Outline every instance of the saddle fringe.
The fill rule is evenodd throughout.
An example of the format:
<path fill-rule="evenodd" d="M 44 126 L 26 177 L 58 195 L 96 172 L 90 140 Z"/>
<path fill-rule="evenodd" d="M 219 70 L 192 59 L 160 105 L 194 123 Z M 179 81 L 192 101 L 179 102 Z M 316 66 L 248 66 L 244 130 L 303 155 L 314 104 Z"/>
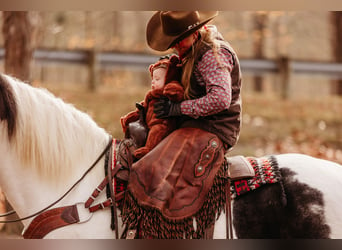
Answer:
<path fill-rule="evenodd" d="M 201 239 L 205 237 L 206 229 L 210 227 L 218 218 L 221 213 L 224 209 L 226 202 L 226 191 L 227 173 L 225 164 L 222 165 L 215 178 L 213 185 L 209 191 L 203 205 L 199 211 L 195 214 L 183 219 L 169 219 L 164 217 L 158 209 L 141 205 L 138 202 L 128 190 L 124 207 L 122 211 L 122 220 L 128 229 L 138 229 L 139 238 L 174 239 Z M 196 223 L 196 229 L 193 220 L 195 219 Z"/>

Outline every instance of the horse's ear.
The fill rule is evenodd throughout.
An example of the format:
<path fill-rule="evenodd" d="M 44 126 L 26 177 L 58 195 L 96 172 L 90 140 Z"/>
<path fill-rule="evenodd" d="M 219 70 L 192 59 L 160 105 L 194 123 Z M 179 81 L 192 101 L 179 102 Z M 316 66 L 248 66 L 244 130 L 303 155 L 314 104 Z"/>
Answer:
<path fill-rule="evenodd" d="M 3 121 L 3 120 L 7 121 L 8 133 L 10 139 L 13 135 L 15 131 L 16 123 L 17 109 L 15 100 L 13 92 L 4 76 L 0 73 L 0 120 Z"/>

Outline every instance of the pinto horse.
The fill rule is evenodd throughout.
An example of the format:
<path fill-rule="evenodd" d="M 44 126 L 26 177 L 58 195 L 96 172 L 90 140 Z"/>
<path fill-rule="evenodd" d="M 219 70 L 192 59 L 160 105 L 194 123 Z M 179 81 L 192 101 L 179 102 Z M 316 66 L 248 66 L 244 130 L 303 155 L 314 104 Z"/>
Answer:
<path fill-rule="evenodd" d="M 8 200 L 14 208 L 24 224 L 24 231 L 28 228 L 33 219 L 42 214 L 44 210 L 50 211 L 56 208 L 72 206 L 77 209 L 78 219 L 75 223 L 57 228 L 46 234 L 44 238 L 115 238 L 115 232 L 110 228 L 111 214 L 108 209 L 101 209 L 93 213 L 84 208 L 84 204 L 97 186 L 106 177 L 103 168 L 106 159 L 102 155 L 110 140 L 107 132 L 98 126 L 89 116 L 42 89 L 33 87 L 7 75 L 0 74 L 0 185 Z M 278 185 L 267 185 L 234 199 L 232 203 L 233 234 L 234 238 L 342 238 L 342 194 L 339 190 L 342 185 L 342 166 L 332 162 L 299 154 L 274 155 L 282 177 L 282 188 Z M 226 216 L 222 211 L 216 218 L 213 238 L 226 238 Z M 99 202 L 107 199 L 106 195 L 102 192 L 96 198 Z M 279 200 L 281 192 L 285 193 L 285 203 Z M 47 218 L 40 227 L 51 224 Z M 121 225 L 118 230 L 123 231 Z"/>

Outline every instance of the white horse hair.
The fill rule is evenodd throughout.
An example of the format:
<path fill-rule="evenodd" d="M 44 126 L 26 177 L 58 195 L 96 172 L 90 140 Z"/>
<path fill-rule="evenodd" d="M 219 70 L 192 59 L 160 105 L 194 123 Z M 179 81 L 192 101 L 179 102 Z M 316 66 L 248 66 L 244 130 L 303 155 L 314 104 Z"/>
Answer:
<path fill-rule="evenodd" d="M 7 198 L 21 218 L 39 211 L 52 203 L 65 193 L 84 173 L 102 152 L 108 143 L 109 135 L 105 130 L 97 126 L 95 122 L 86 114 L 67 104 L 44 89 L 33 87 L 7 75 L 0 75 L 0 104 L 8 108 L 4 102 L 6 95 L 12 98 L 9 102 L 15 106 L 16 111 L 11 114 L 9 110 L 5 110 L 0 122 L 0 149 L 1 155 L 0 164 L 1 168 L 0 185 L 5 193 Z M 99 211 L 89 223 L 73 225 L 61 230 L 57 230 L 47 236 L 61 238 L 115 238 L 110 226 L 110 213 L 106 211 Z M 104 176 L 104 159 L 102 159 L 92 171 L 81 183 L 56 206 L 68 205 L 86 201 L 94 189 L 102 180 Z M 8 133 L 10 117 L 5 117 L 15 115 L 15 124 L 11 124 L 14 128 L 12 134 Z M 26 228 L 32 220 L 26 220 L 22 222 Z M 73 228 L 82 228 L 81 232 Z M 102 194 L 98 199 L 105 199 Z M 99 230 L 92 230 L 99 227 Z"/>
<path fill-rule="evenodd" d="M 1 74 L 0 82 L 0 185 L 8 200 L 17 212 L 19 217 L 24 217 L 39 211 L 54 202 L 60 197 L 79 179 L 105 148 L 108 142 L 108 133 L 97 125 L 88 115 L 63 102 L 45 90 L 32 87 L 12 77 Z M 298 220 L 304 218 L 306 224 L 318 217 L 322 219 L 316 223 L 317 229 L 308 228 L 314 233 L 307 236 L 316 237 L 342 238 L 342 212 L 340 208 L 342 201 L 342 195 L 339 191 L 342 185 L 342 166 L 332 162 L 297 154 L 285 154 L 276 156 L 279 167 L 283 175 L 285 190 L 288 194 L 288 203 L 286 216 L 298 216 L 292 218 L 280 219 L 274 223 L 291 221 L 295 226 L 289 227 L 288 234 L 282 234 L 278 237 L 301 237 L 306 229 L 298 228 L 301 224 Z M 46 238 L 115 238 L 114 233 L 110 228 L 110 222 L 111 216 L 109 210 L 102 210 L 95 213 L 89 221 L 60 228 L 46 235 Z M 241 198 L 233 202 L 234 236 L 248 238 L 268 237 L 261 231 L 253 231 L 253 224 L 248 224 L 248 228 L 244 226 L 244 221 L 249 219 L 249 211 L 252 218 L 268 216 L 268 213 L 255 214 L 255 211 L 245 204 L 255 205 L 258 200 L 253 200 L 254 196 L 260 195 L 258 199 L 272 197 L 274 192 L 272 188 L 258 191 L 246 196 L 246 200 Z M 95 167 L 71 192 L 54 207 L 70 205 L 85 202 L 96 187 L 104 179 L 104 159 L 101 159 Z M 224 212 L 215 223 L 214 238 L 226 238 L 226 225 Z M 315 194 L 314 199 L 301 205 L 301 198 Z M 259 206 L 272 206 L 271 198 Z M 22 222 L 26 228 L 33 219 L 28 219 Z M 101 194 L 98 198 L 99 202 L 106 200 L 105 194 Z M 255 226 L 259 226 L 263 222 L 258 220 Z M 320 202 L 315 204 L 316 197 Z M 300 205 L 304 209 L 296 209 Z M 324 231 L 319 227 L 324 225 Z M 240 209 L 244 204 L 244 210 Z M 85 217 L 89 214 L 85 211 Z"/>
<path fill-rule="evenodd" d="M 87 152 L 97 152 L 107 144 L 107 134 L 103 129 L 98 127 L 94 121 L 85 113 L 81 112 L 70 105 L 55 97 L 45 89 L 35 88 L 27 84 L 20 83 L 19 80 L 7 76 L 3 76 L 5 81 L 9 82 L 12 88 L 17 105 L 17 122 L 15 132 L 11 141 L 16 154 L 23 165 L 30 167 L 38 168 L 38 172 L 43 174 L 45 178 L 59 181 L 63 178 L 69 178 L 73 173 L 73 167 L 78 164 L 79 159 L 86 158 L 91 162 L 95 158 Z"/>

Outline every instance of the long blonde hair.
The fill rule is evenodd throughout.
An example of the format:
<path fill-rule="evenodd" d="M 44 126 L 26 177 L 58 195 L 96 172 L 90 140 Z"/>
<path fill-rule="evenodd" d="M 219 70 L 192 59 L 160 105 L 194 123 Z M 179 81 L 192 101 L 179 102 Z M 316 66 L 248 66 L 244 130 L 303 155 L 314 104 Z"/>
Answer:
<path fill-rule="evenodd" d="M 205 27 L 199 30 L 199 40 L 192 45 L 191 50 L 183 59 L 182 64 L 183 62 L 182 84 L 184 88 L 184 99 L 191 99 L 195 96 L 192 96 L 190 91 L 191 85 L 191 76 L 194 69 L 196 59 L 197 59 L 201 50 L 208 46 L 210 46 L 213 50 L 214 54 L 218 62 L 219 62 L 218 56 L 217 55 L 220 45 L 215 38 L 215 34 L 211 31 L 212 30 Z"/>

